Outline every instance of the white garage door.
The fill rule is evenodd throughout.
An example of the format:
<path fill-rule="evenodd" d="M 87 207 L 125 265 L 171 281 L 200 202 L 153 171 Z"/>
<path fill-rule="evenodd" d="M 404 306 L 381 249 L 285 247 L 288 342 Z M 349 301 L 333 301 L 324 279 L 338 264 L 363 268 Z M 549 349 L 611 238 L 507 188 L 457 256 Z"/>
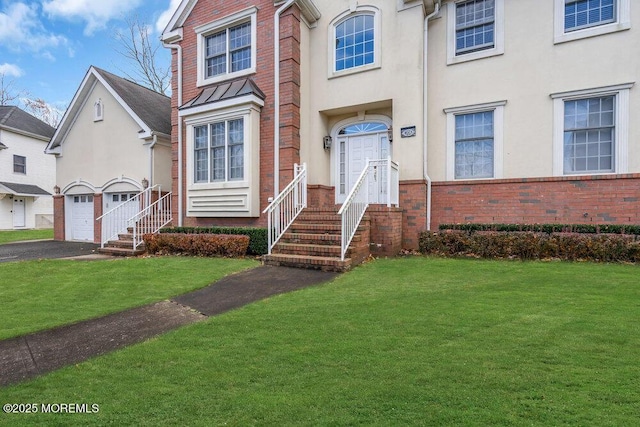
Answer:
<path fill-rule="evenodd" d="M 78 195 L 70 197 L 71 211 L 71 240 L 78 240 L 93 241 L 94 233 L 94 212 L 93 195 Z"/>

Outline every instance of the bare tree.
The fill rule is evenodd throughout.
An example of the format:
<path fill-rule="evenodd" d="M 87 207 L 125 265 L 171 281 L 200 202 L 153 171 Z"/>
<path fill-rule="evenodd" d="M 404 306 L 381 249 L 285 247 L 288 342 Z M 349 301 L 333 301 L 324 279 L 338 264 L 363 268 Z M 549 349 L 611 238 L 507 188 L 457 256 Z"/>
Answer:
<path fill-rule="evenodd" d="M 40 98 L 34 99 L 22 98 L 22 102 L 24 103 L 26 111 L 53 127 L 57 127 L 62 119 L 63 112 L 49 104 Z"/>
<path fill-rule="evenodd" d="M 0 73 L 0 105 L 11 105 L 14 101 L 19 100 L 20 96 L 24 96 L 28 93 L 24 90 L 20 91 L 14 91 L 14 80 L 7 81 L 5 78 L 5 73 Z"/>
<path fill-rule="evenodd" d="M 171 72 L 170 65 L 164 66 L 160 65 L 158 59 L 158 54 L 161 47 L 159 40 L 154 40 L 150 38 L 151 27 L 145 23 L 140 21 L 136 17 L 130 17 L 125 20 L 128 27 L 126 31 L 117 31 L 115 37 L 120 47 L 115 50 L 135 66 L 135 72 L 133 76 L 125 70 L 120 69 L 128 78 L 159 93 L 167 94 L 171 83 Z"/>

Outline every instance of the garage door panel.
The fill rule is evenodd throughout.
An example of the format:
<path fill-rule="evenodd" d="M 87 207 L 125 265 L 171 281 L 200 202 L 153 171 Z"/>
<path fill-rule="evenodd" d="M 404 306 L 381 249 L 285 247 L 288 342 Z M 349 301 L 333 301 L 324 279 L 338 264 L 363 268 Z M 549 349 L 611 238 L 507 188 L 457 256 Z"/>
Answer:
<path fill-rule="evenodd" d="M 94 210 L 93 195 L 77 195 L 69 198 L 71 210 L 71 240 L 76 240 L 93 241 L 94 233 Z"/>

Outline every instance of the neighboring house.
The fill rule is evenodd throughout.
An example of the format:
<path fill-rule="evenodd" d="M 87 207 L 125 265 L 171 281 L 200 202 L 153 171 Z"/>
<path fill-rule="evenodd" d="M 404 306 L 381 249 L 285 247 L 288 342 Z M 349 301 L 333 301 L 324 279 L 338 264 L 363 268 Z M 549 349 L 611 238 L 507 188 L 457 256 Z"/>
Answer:
<path fill-rule="evenodd" d="M 46 153 L 55 155 L 57 170 L 56 176 L 55 217 L 54 232 L 56 240 L 68 240 L 102 242 L 102 221 L 97 221 L 103 214 L 124 203 L 148 187 L 159 186 L 165 193 L 171 189 L 170 98 L 98 68 L 92 66 L 88 71 L 47 148 Z M 129 217 L 137 212 L 136 208 L 123 214 Z"/>
<path fill-rule="evenodd" d="M 15 106 L 0 106 L 0 230 L 34 228 L 53 228 L 53 201 L 51 193 L 55 182 L 55 161 L 43 152 L 55 129 L 47 124 Z"/>
<path fill-rule="evenodd" d="M 366 160 L 391 158 L 399 168 L 399 195 L 387 194 L 388 165 L 369 168 L 370 216 L 382 215 L 401 237 L 402 247 L 417 248 L 419 232 L 446 222 L 640 223 L 640 126 L 629 119 L 640 111 L 640 94 L 635 84 L 640 66 L 640 8 L 631 8 L 629 0 L 391 0 L 247 0 L 230 2 L 221 0 L 183 0 L 161 37 L 173 53 L 173 83 L 174 221 L 181 225 L 266 225 L 265 207 L 294 177 L 294 164 L 307 164 L 310 207 L 343 205 L 366 165 Z M 371 244 L 385 246 L 386 236 L 375 237 L 372 226 Z"/>

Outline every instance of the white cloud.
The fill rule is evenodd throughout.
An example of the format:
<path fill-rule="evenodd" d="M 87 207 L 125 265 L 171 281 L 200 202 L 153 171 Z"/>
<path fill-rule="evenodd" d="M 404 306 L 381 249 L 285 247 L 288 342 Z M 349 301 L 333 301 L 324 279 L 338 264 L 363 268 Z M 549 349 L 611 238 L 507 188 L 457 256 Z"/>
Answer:
<path fill-rule="evenodd" d="M 0 64 L 0 74 L 7 76 L 20 77 L 24 74 L 23 70 L 16 65 L 7 63 L 3 63 L 5 64 Z"/>
<path fill-rule="evenodd" d="M 141 0 L 47 0 L 43 2 L 43 8 L 44 12 L 51 16 L 69 20 L 78 20 L 86 22 L 86 26 L 84 31 L 85 35 L 91 35 L 96 31 L 106 28 L 107 23 L 112 19 L 121 17 L 135 9 L 141 4 Z"/>
<path fill-rule="evenodd" d="M 171 0 L 170 4 L 167 10 L 161 13 L 161 14 L 156 22 L 156 30 L 159 34 L 165 29 L 173 15 L 177 9 L 181 2 L 181 0 Z"/>
<path fill-rule="evenodd" d="M 12 3 L 4 10 L 0 12 L 0 45 L 4 45 L 13 51 L 20 51 L 24 49 L 34 52 L 38 52 L 44 49 L 68 44 L 66 37 L 49 33 L 43 30 L 43 26 L 38 16 L 38 6 L 34 4 L 30 6 L 21 2 L 16 3 Z"/>

